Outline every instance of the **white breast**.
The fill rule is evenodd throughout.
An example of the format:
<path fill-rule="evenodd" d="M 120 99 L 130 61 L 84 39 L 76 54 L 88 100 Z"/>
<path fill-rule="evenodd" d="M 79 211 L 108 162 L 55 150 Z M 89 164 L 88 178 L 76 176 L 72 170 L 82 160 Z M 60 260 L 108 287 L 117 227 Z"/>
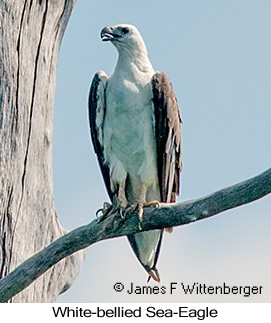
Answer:
<path fill-rule="evenodd" d="M 154 122 L 152 102 L 152 94 L 150 82 L 151 80 L 151 75 L 145 75 L 144 80 L 128 80 L 121 75 L 114 73 L 112 77 L 108 82 L 106 92 L 106 111 L 104 129 L 105 158 L 110 167 L 112 180 L 119 183 L 124 180 L 127 174 L 137 182 L 139 178 L 141 182 L 149 186 L 153 185 L 157 186 L 157 172 L 156 149 L 154 130 Z"/>

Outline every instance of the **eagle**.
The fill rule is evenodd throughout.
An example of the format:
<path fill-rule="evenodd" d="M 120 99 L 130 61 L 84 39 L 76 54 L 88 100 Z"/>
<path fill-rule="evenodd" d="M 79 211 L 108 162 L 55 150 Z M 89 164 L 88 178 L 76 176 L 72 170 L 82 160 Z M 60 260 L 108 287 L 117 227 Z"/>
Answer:
<path fill-rule="evenodd" d="M 118 51 L 118 59 L 113 73 L 109 78 L 102 70 L 96 73 L 91 84 L 89 98 L 89 117 L 91 137 L 108 194 L 113 205 L 118 205 L 121 214 L 126 214 L 132 210 L 138 210 L 138 217 L 142 220 L 144 206 L 159 206 L 159 202 L 170 203 L 175 202 L 180 189 L 180 174 L 182 170 L 182 160 L 181 119 L 177 102 L 172 85 L 165 73 L 160 71 L 155 72 L 149 59 L 145 44 L 139 32 L 135 26 L 127 24 L 118 25 L 104 27 L 101 31 L 101 39 L 112 43 Z M 129 243 L 138 259 L 149 275 L 148 280 L 152 277 L 155 281 L 160 282 L 160 276 L 156 267 L 164 230 L 171 232 L 171 228 L 163 230 L 159 229 L 139 232 L 128 236 Z"/>

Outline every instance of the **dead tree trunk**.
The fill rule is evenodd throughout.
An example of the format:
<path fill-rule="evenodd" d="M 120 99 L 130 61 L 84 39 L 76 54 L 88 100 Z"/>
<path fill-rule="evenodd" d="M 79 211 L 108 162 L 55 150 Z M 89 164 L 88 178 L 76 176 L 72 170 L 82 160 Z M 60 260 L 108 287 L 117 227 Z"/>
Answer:
<path fill-rule="evenodd" d="M 74 5 L 75 0 L 27 0 L 23 1 L 1 0 L 0 5 L 0 278 L 5 276 L 26 259 L 49 244 L 67 231 L 59 225 L 54 205 L 53 192 L 52 149 L 54 96 L 56 83 L 56 70 L 59 47 L 64 31 Z M 13 298 L 13 302 L 53 302 L 58 295 L 69 287 L 76 276 L 83 258 L 83 253 L 79 252 L 63 260 L 42 276 L 33 284 Z"/>

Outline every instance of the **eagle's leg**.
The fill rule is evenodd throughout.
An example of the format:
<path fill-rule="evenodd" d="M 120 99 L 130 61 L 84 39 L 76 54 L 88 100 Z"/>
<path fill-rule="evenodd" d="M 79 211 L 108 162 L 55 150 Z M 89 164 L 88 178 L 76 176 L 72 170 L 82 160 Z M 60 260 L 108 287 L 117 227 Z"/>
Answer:
<path fill-rule="evenodd" d="M 135 202 L 129 205 L 126 209 L 124 213 L 124 218 L 127 214 L 132 213 L 137 209 L 138 209 L 138 217 L 140 221 L 141 222 L 142 222 L 143 214 L 143 209 L 145 205 L 147 202 L 145 201 L 146 197 L 146 194 L 147 188 L 143 183 L 139 198 L 135 200 Z M 138 226 L 141 228 L 141 225 Z"/>
<path fill-rule="evenodd" d="M 159 201 L 155 200 L 147 202 L 146 200 L 147 186 L 143 184 L 138 204 L 138 215 L 140 222 L 142 222 L 143 216 L 143 208 L 146 207 L 151 207 L 160 208 L 160 206 L 161 206 Z"/>
<path fill-rule="evenodd" d="M 128 202 L 126 197 L 125 190 L 126 180 L 125 180 L 119 184 L 118 193 L 118 199 L 120 203 L 120 214 L 122 218 L 125 218 L 125 214 L 124 211 L 127 207 L 128 206 Z"/>
<path fill-rule="evenodd" d="M 128 203 L 125 194 L 125 181 L 123 181 L 123 182 L 119 184 L 118 190 L 118 194 L 113 196 L 112 200 L 112 204 L 105 202 L 102 208 L 96 211 L 96 215 L 97 217 L 101 211 L 102 215 L 101 220 L 103 220 L 107 215 L 119 213 L 122 218 L 126 217 L 124 211 L 127 207 Z"/>

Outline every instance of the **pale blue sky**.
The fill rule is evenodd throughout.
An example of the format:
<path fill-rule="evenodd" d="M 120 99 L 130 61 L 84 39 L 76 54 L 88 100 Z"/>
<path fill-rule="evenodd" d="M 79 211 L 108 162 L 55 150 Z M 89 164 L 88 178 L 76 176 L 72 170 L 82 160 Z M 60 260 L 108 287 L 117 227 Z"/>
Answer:
<path fill-rule="evenodd" d="M 112 73 L 117 57 L 117 52 L 110 43 L 100 42 L 100 30 L 105 26 L 120 23 L 129 23 L 137 26 L 145 40 L 154 69 L 166 72 L 172 82 L 178 100 L 183 121 L 184 170 L 181 179 L 182 193 L 178 201 L 196 198 L 258 174 L 271 166 L 270 136 L 271 132 L 271 2 L 267 0 L 252 1 L 248 0 L 216 0 L 120 1 L 94 1 L 78 0 L 71 18 L 63 40 L 59 58 L 55 113 L 54 138 L 54 177 L 55 201 L 61 224 L 70 230 L 92 220 L 97 209 L 108 199 L 92 147 L 89 134 L 87 107 L 88 91 L 94 73 L 102 69 L 108 74 Z M 147 276 L 135 257 L 125 237 L 99 243 L 89 248 L 80 274 L 71 289 L 58 299 L 63 302 L 116 302 L 157 301 L 161 302 L 210 301 L 271 301 L 270 259 L 271 243 L 270 227 L 271 223 L 271 196 L 248 205 L 238 208 L 200 222 L 175 229 L 172 235 L 165 235 L 158 265 L 162 279 L 161 286 L 174 281 L 187 283 L 193 282 L 263 285 L 263 295 L 249 298 L 239 297 L 189 297 L 182 294 L 135 296 L 114 292 L 112 287 L 115 282 L 145 284 Z"/>

